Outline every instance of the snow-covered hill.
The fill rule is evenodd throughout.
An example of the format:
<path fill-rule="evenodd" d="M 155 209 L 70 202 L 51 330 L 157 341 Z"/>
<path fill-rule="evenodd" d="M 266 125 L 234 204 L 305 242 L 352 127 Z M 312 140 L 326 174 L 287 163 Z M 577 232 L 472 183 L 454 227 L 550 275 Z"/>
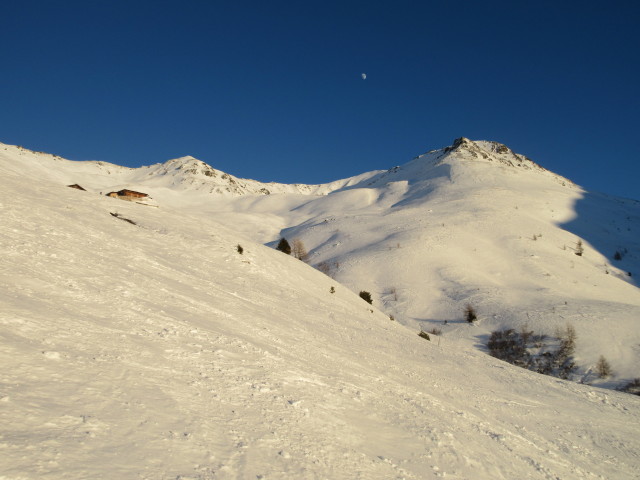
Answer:
<path fill-rule="evenodd" d="M 373 292 L 376 304 L 407 325 L 426 330 L 441 329 L 445 338 L 465 338 L 469 345 L 482 348 L 492 330 L 527 327 L 541 334 L 552 335 L 556 329 L 572 323 L 578 334 L 576 361 L 580 367 L 573 379 L 614 387 L 638 376 L 640 364 L 640 292 L 636 285 L 640 270 L 640 202 L 588 192 L 499 144 L 460 139 L 451 147 L 431 152 L 356 186 L 301 204 L 282 236 L 301 239 L 310 250 L 312 263 L 331 269 L 331 275 L 354 290 L 364 289 Z M 612 365 L 616 375 L 602 382 L 591 371 L 602 354 Z M 463 320 L 464 305 L 470 304 L 479 312 L 480 321 L 471 329 Z M 576 256 L 579 241 L 584 247 L 584 254 Z"/>
<path fill-rule="evenodd" d="M 128 187 L 151 194 L 153 204 L 218 221 L 260 243 L 274 244 L 281 236 L 301 239 L 310 251 L 310 262 L 356 292 L 365 289 L 373 294 L 375 305 L 414 330 L 441 329 L 444 343 L 459 338 L 470 348 L 484 350 L 490 333 L 498 328 L 527 328 L 547 336 L 571 323 L 578 333 L 575 380 L 615 388 L 638 376 L 640 361 L 640 291 L 636 286 L 640 270 L 640 202 L 589 192 L 498 143 L 460 138 L 449 147 L 432 151 L 387 171 L 377 171 L 323 185 L 288 185 L 242 180 L 217 170 L 189 156 L 133 170 L 101 162 L 71 162 L 61 158 L 0 144 L 0 169 L 40 181 L 45 179 L 61 184 L 79 183 L 94 194 Z M 614 375 L 599 380 L 592 370 L 602 354 L 612 364 Z M 470 303 L 479 313 L 479 320 L 472 328 L 462 320 L 463 310 Z M 578 241 L 584 246 L 583 256 L 576 255 Z"/>
<path fill-rule="evenodd" d="M 74 179 L 45 169 L 41 178 L 5 163 L 0 192 L 0 426 L 0 479 L 114 479 L 421 479 L 442 477 L 464 479 L 628 479 L 640 476 L 640 400 L 634 396 L 542 376 L 508 365 L 471 348 L 453 335 L 430 343 L 369 305 L 342 285 L 299 261 L 260 244 L 202 214 L 164 204 L 157 208 L 64 187 L 66 182 L 101 188 L 98 175 L 126 175 L 126 170 L 98 163 L 102 173 Z M 354 214 L 360 206 L 367 219 L 377 219 L 371 199 L 365 187 L 337 192 L 344 210 L 332 222 L 356 227 L 351 238 L 337 231 L 337 246 L 314 246 L 314 257 L 353 250 L 353 273 L 367 257 L 356 255 L 357 235 L 370 237 L 360 247 L 381 259 L 407 249 L 411 236 L 394 237 L 403 214 L 396 213 L 383 244 L 374 228 Z M 478 230 L 487 206 L 449 220 L 448 235 L 465 241 L 462 219 Z M 534 229 L 542 222 L 527 229 L 544 235 L 536 242 L 514 237 L 512 242 L 542 249 L 551 234 Z M 323 227 L 297 226 L 310 244 Z M 435 202 L 431 212 L 420 211 L 427 225 L 443 205 Z M 391 189 L 390 207 L 408 197 Z M 410 240 L 430 247 L 437 248 L 431 236 Z M 330 208 L 331 194 L 323 202 L 300 210 Z M 514 266 L 526 273 L 521 291 L 526 291 L 530 267 Z M 425 295 L 436 289 L 425 276 Z M 471 273 L 481 263 L 470 256 Z M 379 207 L 383 215 L 393 215 L 393 208 Z M 408 256 L 397 255 L 407 267 L 412 266 Z M 576 270 L 592 272 L 574 259 Z M 552 250 L 546 246 L 532 264 Z M 620 288 L 636 288 L 619 279 Z M 457 259 L 451 268 L 463 269 Z"/>

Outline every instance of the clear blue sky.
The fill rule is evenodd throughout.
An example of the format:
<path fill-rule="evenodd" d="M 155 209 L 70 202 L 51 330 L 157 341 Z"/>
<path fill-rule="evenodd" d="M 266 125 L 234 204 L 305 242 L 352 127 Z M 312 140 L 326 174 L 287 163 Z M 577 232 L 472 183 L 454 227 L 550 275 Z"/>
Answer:
<path fill-rule="evenodd" d="M 129 166 L 147 165 L 189 154 L 236 176 L 266 181 L 319 183 L 400 164 L 425 151 L 449 145 L 457 136 L 498 141 L 590 189 L 640 199 L 640 4 L 635 1 L 387 1 L 119 1 L 52 1 L 10 0 L 0 5 L 0 141 L 79 160 L 96 159 Z"/>

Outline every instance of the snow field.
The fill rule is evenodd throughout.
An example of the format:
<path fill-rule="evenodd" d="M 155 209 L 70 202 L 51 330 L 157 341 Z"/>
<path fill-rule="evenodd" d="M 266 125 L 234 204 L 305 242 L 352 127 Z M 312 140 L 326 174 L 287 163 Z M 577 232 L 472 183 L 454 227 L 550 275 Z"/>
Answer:
<path fill-rule="evenodd" d="M 566 189 L 549 174 L 557 193 L 541 199 L 538 192 L 550 184 L 533 175 L 512 193 L 482 194 L 481 188 L 499 179 L 482 178 L 482 168 L 468 178 L 449 169 L 455 184 L 440 178 L 413 191 L 402 184 L 372 192 L 343 192 L 357 212 L 335 210 L 341 204 L 326 196 L 226 198 L 224 203 L 193 209 L 204 198 L 192 193 L 172 207 L 170 190 L 157 189 L 158 209 L 63 187 L 72 178 L 30 178 L 17 167 L 2 178 L 0 208 L 0 479 L 102 478 L 180 479 L 328 478 L 591 479 L 640 479 L 639 398 L 540 375 L 495 360 L 480 351 L 482 336 L 499 325 L 529 322 L 530 327 L 552 328 L 569 320 L 578 330 L 579 359 L 605 346 L 620 353 L 609 358 L 614 365 L 637 365 L 637 287 L 599 269 L 602 260 L 588 241 L 584 258 L 560 248 L 573 234 L 540 219 L 539 210 L 566 220 L 580 191 Z M 276 231 L 280 222 L 309 247 L 313 261 L 339 261 L 335 281 L 295 259 L 251 241 Z M 460 306 L 469 300 L 478 306 L 482 319 L 473 327 L 460 322 Z M 446 335 L 429 343 L 416 335 L 418 327 L 440 326 Z M 252 224 L 279 204 L 263 231 Z M 373 308 L 353 293 L 363 289 L 375 294 Z M 96 174 L 94 186 L 102 189 L 106 178 Z M 135 226 L 109 215 L 114 212 L 135 222 Z M 619 223 L 635 211 L 629 203 Z M 392 312 L 410 328 L 388 319 Z M 393 207 L 410 198 L 412 208 Z M 212 213 L 222 211 L 223 226 Z M 396 286 L 398 301 L 388 290 Z M 472 204 L 464 196 L 476 193 Z"/>

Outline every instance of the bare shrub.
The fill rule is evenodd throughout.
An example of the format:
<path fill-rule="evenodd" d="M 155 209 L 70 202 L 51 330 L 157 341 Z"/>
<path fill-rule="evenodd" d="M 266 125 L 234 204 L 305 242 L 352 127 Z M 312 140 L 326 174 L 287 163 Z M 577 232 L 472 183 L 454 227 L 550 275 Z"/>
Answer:
<path fill-rule="evenodd" d="M 331 267 L 329 263 L 325 261 L 323 261 L 316 266 L 317 270 L 328 276 L 331 276 Z"/>
<path fill-rule="evenodd" d="M 292 251 L 292 255 L 296 258 L 306 263 L 308 263 L 309 258 L 308 253 L 306 249 L 302 240 L 297 238 L 293 240 Z"/>

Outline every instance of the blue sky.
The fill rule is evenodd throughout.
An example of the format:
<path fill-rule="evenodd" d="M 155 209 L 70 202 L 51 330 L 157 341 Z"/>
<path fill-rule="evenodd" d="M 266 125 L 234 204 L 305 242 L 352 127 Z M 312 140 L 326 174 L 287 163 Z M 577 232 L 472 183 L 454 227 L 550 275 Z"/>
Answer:
<path fill-rule="evenodd" d="M 0 141 L 79 160 L 96 159 L 134 167 L 189 154 L 233 175 L 265 181 L 320 183 L 404 163 L 425 151 L 449 145 L 457 136 L 498 141 L 592 190 L 640 199 L 640 94 L 640 3 L 628 1 L 447 2 L 271 1 L 45 1 L 15 0 L 2 3 L 3 26 L 0 30 Z"/>

